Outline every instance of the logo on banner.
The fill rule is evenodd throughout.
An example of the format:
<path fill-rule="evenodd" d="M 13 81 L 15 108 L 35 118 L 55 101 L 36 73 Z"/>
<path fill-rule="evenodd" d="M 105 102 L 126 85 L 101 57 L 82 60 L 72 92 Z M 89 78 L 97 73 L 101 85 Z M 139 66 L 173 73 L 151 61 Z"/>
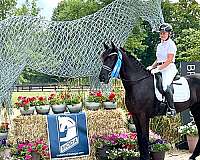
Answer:
<path fill-rule="evenodd" d="M 58 122 L 59 136 L 59 147 L 60 153 L 63 153 L 74 147 L 79 144 L 79 138 L 77 130 L 76 123 L 72 118 L 68 117 L 64 117 L 58 116 L 57 118 Z"/>

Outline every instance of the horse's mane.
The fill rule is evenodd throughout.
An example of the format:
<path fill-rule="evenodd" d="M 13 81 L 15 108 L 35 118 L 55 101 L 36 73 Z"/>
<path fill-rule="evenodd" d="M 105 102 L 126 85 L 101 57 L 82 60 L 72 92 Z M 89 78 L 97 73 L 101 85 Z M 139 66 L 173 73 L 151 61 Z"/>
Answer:
<path fill-rule="evenodd" d="M 133 61 L 137 63 L 135 64 L 139 64 L 137 65 L 143 70 L 147 72 L 148 72 L 148 71 L 144 65 L 140 62 L 136 56 L 131 54 L 132 53 L 127 51 L 123 48 L 119 48 Z"/>

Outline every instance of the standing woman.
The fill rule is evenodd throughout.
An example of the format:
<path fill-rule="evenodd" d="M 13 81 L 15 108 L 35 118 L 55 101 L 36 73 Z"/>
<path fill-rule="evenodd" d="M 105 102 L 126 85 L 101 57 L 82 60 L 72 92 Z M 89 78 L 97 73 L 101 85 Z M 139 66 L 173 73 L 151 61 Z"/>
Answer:
<path fill-rule="evenodd" d="M 174 116 L 176 115 L 176 111 L 174 105 L 173 98 L 173 94 L 172 90 L 170 86 L 174 78 L 178 71 L 175 64 L 174 65 L 175 60 L 175 56 L 176 54 L 177 48 L 173 40 L 170 38 L 172 33 L 172 27 L 171 25 L 167 23 L 163 23 L 159 28 L 161 43 L 158 44 L 156 54 L 157 59 L 155 61 L 151 66 L 147 67 L 148 70 L 151 70 L 151 73 L 154 74 L 160 72 L 162 73 L 162 84 L 164 92 L 164 95 L 167 101 L 170 112 L 167 114 L 170 114 Z"/>

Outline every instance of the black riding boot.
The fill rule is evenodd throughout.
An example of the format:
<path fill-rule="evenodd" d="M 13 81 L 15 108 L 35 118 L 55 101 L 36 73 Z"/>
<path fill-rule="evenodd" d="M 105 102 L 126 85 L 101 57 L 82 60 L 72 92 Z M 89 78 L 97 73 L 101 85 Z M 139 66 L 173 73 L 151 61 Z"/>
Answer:
<path fill-rule="evenodd" d="M 166 91 L 165 92 L 165 97 L 168 105 L 169 111 L 168 113 L 167 111 L 167 115 L 174 116 L 176 115 L 176 112 L 173 100 L 173 94 L 172 90 L 170 86 L 168 86 Z"/>

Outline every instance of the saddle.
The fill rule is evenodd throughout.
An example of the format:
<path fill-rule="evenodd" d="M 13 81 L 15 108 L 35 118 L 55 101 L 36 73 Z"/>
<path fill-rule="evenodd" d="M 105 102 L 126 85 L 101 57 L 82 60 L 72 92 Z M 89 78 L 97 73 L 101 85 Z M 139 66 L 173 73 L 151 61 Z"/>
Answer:
<path fill-rule="evenodd" d="M 170 86 L 173 93 L 173 96 L 174 102 L 184 102 L 188 100 L 189 100 L 190 96 L 190 91 L 189 86 L 187 80 L 183 77 L 179 76 L 181 75 L 177 73 L 173 80 L 172 84 Z M 164 100 L 164 92 L 162 84 L 162 73 L 158 72 L 159 73 L 156 73 L 154 77 L 155 77 L 154 80 L 155 93 L 158 100 L 163 102 Z"/>
<path fill-rule="evenodd" d="M 164 96 L 164 92 L 162 82 L 162 74 L 163 73 L 159 72 L 155 74 L 156 83 L 156 87 L 160 93 Z M 177 84 L 175 81 L 179 80 L 181 77 L 179 73 L 177 73 L 174 78 L 172 84 L 170 86 L 172 90 L 173 94 L 174 92 L 173 84 Z M 182 85 L 181 83 L 180 85 Z"/>

